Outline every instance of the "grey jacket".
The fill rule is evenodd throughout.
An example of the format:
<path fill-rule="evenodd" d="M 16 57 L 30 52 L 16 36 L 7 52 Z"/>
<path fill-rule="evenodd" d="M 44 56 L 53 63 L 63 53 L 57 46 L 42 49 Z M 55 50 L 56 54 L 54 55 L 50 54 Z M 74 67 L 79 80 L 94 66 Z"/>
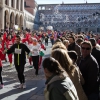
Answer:
<path fill-rule="evenodd" d="M 63 74 L 59 76 L 57 75 L 53 75 L 49 80 L 47 83 L 47 84 L 44 91 L 45 95 L 45 100 L 79 100 L 76 89 L 75 88 L 72 82 L 68 76 L 65 76 L 67 75 L 63 73 Z"/>

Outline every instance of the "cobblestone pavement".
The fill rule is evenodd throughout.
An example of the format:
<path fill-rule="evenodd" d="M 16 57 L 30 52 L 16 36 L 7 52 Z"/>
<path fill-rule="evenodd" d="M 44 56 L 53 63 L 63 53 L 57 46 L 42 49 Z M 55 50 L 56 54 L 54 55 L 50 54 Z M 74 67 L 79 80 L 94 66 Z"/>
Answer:
<path fill-rule="evenodd" d="M 3 62 L 3 70 L 2 74 L 4 83 L 4 88 L 2 89 L 0 89 L 0 100 L 44 100 L 44 95 L 43 93 L 45 85 L 45 78 L 44 73 L 42 68 L 40 69 L 39 70 L 39 75 L 36 77 L 34 73 L 35 73 L 35 69 L 33 68 L 29 68 L 29 64 L 30 63 L 26 63 L 25 68 L 25 74 L 26 84 L 27 88 L 25 89 L 17 89 L 17 87 L 19 84 L 19 80 L 18 80 L 16 71 L 14 66 L 10 67 L 9 64 L 9 62 Z M 51 48 L 51 44 L 49 42 L 49 46 L 47 46 L 47 49 L 45 53 L 45 57 L 49 56 Z M 26 61 L 28 62 L 28 60 Z"/>

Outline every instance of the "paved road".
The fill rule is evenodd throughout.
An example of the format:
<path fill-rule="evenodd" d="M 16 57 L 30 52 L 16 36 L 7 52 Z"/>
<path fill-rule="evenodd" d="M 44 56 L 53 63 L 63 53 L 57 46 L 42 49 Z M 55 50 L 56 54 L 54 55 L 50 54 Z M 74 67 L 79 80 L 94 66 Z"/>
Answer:
<path fill-rule="evenodd" d="M 45 85 L 45 78 L 44 74 L 43 69 L 40 69 L 39 71 L 39 75 L 37 78 L 34 73 L 35 73 L 35 70 L 33 68 L 29 68 L 29 64 L 27 60 L 27 64 L 25 66 L 25 75 L 27 88 L 25 89 L 19 89 L 15 88 L 19 85 L 18 77 L 17 79 L 17 74 L 14 66 L 11 67 L 13 68 L 10 68 L 9 63 L 10 62 L 5 63 L 4 61 L 3 63 L 4 67 L 3 68 L 3 74 L 2 72 L 4 84 L 5 85 L 3 89 L 0 89 L 0 100 L 44 100 L 44 96 L 43 92 Z M 49 56 L 51 49 L 50 50 L 51 46 L 51 45 L 50 42 L 48 47 L 47 45 L 47 49 L 45 53 L 45 57 Z"/>

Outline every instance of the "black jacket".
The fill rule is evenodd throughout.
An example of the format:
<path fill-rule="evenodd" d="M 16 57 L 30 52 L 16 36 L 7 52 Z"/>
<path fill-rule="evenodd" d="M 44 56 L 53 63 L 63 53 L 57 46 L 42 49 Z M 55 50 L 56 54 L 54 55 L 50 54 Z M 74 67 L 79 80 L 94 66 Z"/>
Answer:
<path fill-rule="evenodd" d="M 92 53 L 91 53 L 95 58 L 97 61 L 99 65 L 99 74 L 100 72 L 100 50 L 98 50 L 98 49 L 94 47 L 92 50 Z"/>
<path fill-rule="evenodd" d="M 26 62 L 26 52 L 29 54 L 30 51 L 26 45 L 22 43 L 17 44 L 12 45 L 12 47 L 11 48 L 7 50 L 7 54 L 15 53 L 14 54 L 14 64 L 17 65 L 24 65 Z M 20 50 L 22 51 L 18 53 L 18 50 Z"/>
<path fill-rule="evenodd" d="M 84 59 L 82 58 L 79 65 L 79 68 L 85 81 L 85 84 L 83 86 L 84 91 L 86 94 L 88 96 L 93 93 L 98 93 L 99 91 L 98 79 L 98 75 L 99 67 L 97 62 L 95 58 L 90 54 L 91 55 L 89 55 L 85 58 Z"/>

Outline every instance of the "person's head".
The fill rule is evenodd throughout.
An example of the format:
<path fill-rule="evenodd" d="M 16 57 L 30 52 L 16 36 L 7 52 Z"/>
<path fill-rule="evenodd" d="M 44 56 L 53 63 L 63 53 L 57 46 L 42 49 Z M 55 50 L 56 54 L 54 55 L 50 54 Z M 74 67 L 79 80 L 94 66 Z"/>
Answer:
<path fill-rule="evenodd" d="M 68 48 L 69 42 L 68 40 L 64 40 L 63 43 L 66 47 L 67 48 Z"/>
<path fill-rule="evenodd" d="M 57 42 L 52 46 L 52 50 L 59 48 L 62 49 L 67 50 L 65 45 L 61 42 Z"/>
<path fill-rule="evenodd" d="M 31 36 L 30 38 L 29 36 L 29 42 L 32 42 L 33 41 Z"/>
<path fill-rule="evenodd" d="M 33 45 L 36 45 L 37 43 L 37 39 L 36 38 L 32 38 L 33 42 Z"/>
<path fill-rule="evenodd" d="M 11 34 L 10 34 L 7 36 L 8 40 L 11 40 Z"/>
<path fill-rule="evenodd" d="M 73 63 L 77 63 L 76 62 L 78 58 L 78 56 L 76 52 L 76 51 L 68 51 L 69 58 L 70 57 L 73 61 Z"/>
<path fill-rule="evenodd" d="M 83 57 L 85 57 L 89 55 L 90 55 L 90 54 L 92 50 L 92 46 L 90 42 L 91 41 L 84 41 L 83 43 L 82 41 L 81 48 L 81 52 Z"/>
<path fill-rule="evenodd" d="M 55 58 L 57 61 L 58 59 L 58 61 L 65 70 L 65 71 L 69 73 L 73 73 L 74 69 L 73 65 L 72 67 L 73 63 L 66 50 L 62 49 L 57 48 L 59 49 L 54 49 L 51 53 L 51 57 Z"/>
<path fill-rule="evenodd" d="M 96 42 L 95 38 L 90 38 L 89 40 L 91 43 L 94 48 L 96 46 Z"/>
<path fill-rule="evenodd" d="M 56 60 L 52 57 L 47 57 L 49 58 L 45 58 L 42 64 L 44 69 L 44 71 L 46 78 L 48 78 L 52 76 L 53 75 L 61 75 L 59 74 L 63 73 L 64 70 L 63 69 L 57 60 Z"/>
<path fill-rule="evenodd" d="M 74 36 L 70 36 L 69 39 L 68 39 L 70 44 L 71 44 L 75 42 L 75 37 Z"/>
<path fill-rule="evenodd" d="M 37 43 L 42 44 L 42 41 L 40 40 L 37 41 L 39 42 Z"/>
<path fill-rule="evenodd" d="M 21 40 L 19 35 L 17 35 L 15 39 L 15 43 L 20 43 L 20 39 Z"/>
<path fill-rule="evenodd" d="M 84 40 L 82 38 L 78 38 L 76 42 L 80 47 L 81 45 L 81 44 Z"/>
<path fill-rule="evenodd" d="M 60 42 L 62 42 L 61 39 L 59 39 L 59 38 L 55 40 L 55 43 Z"/>

